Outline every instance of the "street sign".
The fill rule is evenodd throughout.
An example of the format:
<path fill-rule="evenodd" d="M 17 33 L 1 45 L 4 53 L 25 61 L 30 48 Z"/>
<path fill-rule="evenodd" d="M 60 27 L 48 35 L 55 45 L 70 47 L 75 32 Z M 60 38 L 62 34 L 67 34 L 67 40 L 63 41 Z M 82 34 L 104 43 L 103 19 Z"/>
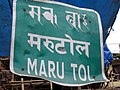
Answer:
<path fill-rule="evenodd" d="M 93 10 L 82 8 L 80 8 L 66 4 L 58 2 L 51 1 L 39 2 L 35 2 L 37 1 L 31 2 L 32 1 L 27 2 L 24 0 L 14 0 L 13 18 L 11 50 L 10 64 L 10 68 L 13 73 L 23 76 L 28 76 L 41 78 L 61 85 L 70 86 L 80 86 L 92 83 L 102 82 L 107 81 L 107 80 L 104 74 L 103 61 L 103 49 L 102 32 L 102 28 L 100 20 L 100 18 L 97 12 Z"/>

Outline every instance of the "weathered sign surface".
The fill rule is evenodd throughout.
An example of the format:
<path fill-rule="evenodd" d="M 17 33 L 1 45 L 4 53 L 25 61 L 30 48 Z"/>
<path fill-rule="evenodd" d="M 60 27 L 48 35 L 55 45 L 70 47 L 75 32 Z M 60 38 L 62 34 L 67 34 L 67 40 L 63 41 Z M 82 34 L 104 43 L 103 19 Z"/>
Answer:
<path fill-rule="evenodd" d="M 50 1 L 40 2 L 25 2 L 25 0 L 20 0 L 18 1 L 14 0 L 13 20 L 12 33 L 11 56 L 10 68 L 12 72 L 22 76 L 28 76 L 37 77 L 54 82 L 55 83 L 68 86 L 80 86 L 92 83 L 107 81 L 106 77 L 104 75 L 103 60 L 102 29 L 99 14 L 93 10 L 81 8 L 62 3 Z"/>

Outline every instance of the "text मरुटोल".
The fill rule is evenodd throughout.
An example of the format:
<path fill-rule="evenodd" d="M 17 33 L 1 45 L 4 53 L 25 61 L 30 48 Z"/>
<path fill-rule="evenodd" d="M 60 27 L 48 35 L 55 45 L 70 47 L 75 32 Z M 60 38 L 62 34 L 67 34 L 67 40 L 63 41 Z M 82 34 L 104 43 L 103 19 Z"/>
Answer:
<path fill-rule="evenodd" d="M 28 35 L 30 38 L 28 41 L 29 44 L 32 48 L 35 44 L 37 47 L 38 51 L 41 51 L 41 45 L 40 47 L 41 43 L 41 39 L 45 39 L 46 41 L 43 42 L 44 46 L 52 53 L 54 53 L 54 49 L 53 51 L 54 48 L 55 50 L 58 54 L 67 54 L 66 50 L 59 50 L 59 48 L 63 48 L 64 47 L 65 49 L 65 43 L 70 43 L 70 52 L 74 57 L 74 44 L 79 44 L 77 45 L 76 45 L 75 49 L 81 56 L 82 54 L 82 52 L 85 51 L 85 55 L 89 58 L 89 48 L 90 42 L 85 42 L 81 41 L 73 40 L 72 39 L 69 35 L 65 34 L 65 35 L 68 39 L 59 38 L 47 36 L 40 35 L 29 33 L 28 34 Z M 58 42 L 55 46 L 54 43 L 52 41 L 52 40 L 61 42 L 59 44 Z M 36 39 L 38 40 L 34 40 L 34 38 Z"/>

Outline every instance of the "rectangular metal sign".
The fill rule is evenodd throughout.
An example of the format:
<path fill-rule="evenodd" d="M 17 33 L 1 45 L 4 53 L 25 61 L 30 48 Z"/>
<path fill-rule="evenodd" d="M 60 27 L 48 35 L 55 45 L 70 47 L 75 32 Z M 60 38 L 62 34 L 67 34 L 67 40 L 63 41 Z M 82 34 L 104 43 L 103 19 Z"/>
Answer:
<path fill-rule="evenodd" d="M 26 2 L 26 0 L 14 0 L 14 5 L 13 14 L 12 37 L 11 47 L 10 68 L 12 72 L 19 75 L 24 76 L 38 77 L 61 85 L 70 86 L 80 86 L 92 83 L 101 82 L 107 81 L 107 80 L 104 74 L 103 61 L 103 49 L 102 32 L 102 28 L 100 18 L 97 12 L 93 10 L 82 8 L 80 8 L 66 4 L 58 2 L 51 1 L 39 2 L 33 1 L 35 2 Z"/>

